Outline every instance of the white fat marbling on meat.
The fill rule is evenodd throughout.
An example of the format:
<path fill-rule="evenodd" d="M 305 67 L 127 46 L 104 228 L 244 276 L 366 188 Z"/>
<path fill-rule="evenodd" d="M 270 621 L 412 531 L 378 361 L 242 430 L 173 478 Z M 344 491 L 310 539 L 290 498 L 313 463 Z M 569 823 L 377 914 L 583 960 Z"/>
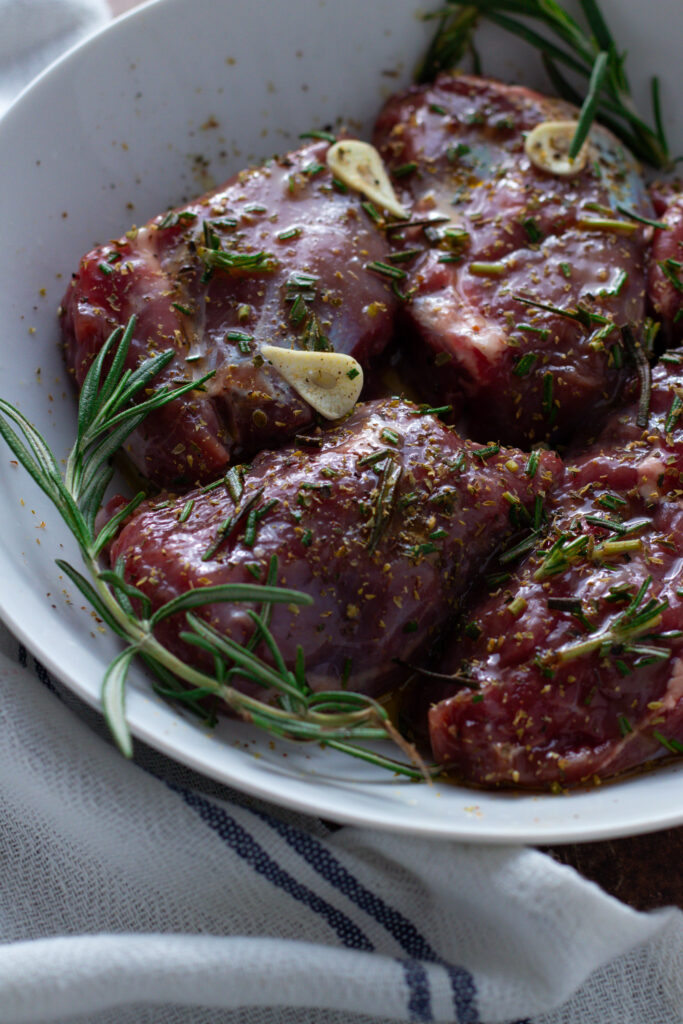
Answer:
<path fill-rule="evenodd" d="M 655 453 L 645 459 L 638 467 L 639 478 L 638 491 L 642 498 L 649 503 L 654 503 L 658 501 L 661 496 L 658 485 L 658 480 L 666 473 L 666 467 L 661 457 L 657 457 Z"/>

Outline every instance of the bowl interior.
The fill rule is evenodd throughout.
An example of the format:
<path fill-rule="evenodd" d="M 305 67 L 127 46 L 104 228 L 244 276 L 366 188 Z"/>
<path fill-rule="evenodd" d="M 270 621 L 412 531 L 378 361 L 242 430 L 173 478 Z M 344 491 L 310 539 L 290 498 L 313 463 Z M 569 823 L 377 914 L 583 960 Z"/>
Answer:
<path fill-rule="evenodd" d="M 252 5 L 195 0 L 167 0 L 133 11 L 51 68 L 21 97 L 0 122 L 0 162 L 3 168 L 5 241 L 0 257 L 0 295 L 4 316 L 0 363 L 0 395 L 17 405 L 45 435 L 59 460 L 65 458 L 75 435 L 75 396 L 62 362 L 57 311 L 69 277 L 83 252 L 222 180 L 250 162 L 295 146 L 299 132 L 344 122 L 366 133 L 383 99 L 408 82 L 434 28 L 422 20 L 415 0 L 286 1 Z M 133 731 L 161 750 L 211 776 L 267 798 L 327 817 L 409 832 L 482 841 L 558 842 L 637 832 L 683 822 L 680 798 L 681 764 L 568 797 L 477 792 L 449 785 L 424 786 L 402 782 L 329 751 L 275 744 L 241 724 L 226 722 L 210 735 L 154 698 L 141 671 L 132 673 L 127 709 Z M 58 556 L 79 565 L 77 548 L 54 508 L 4 450 L 0 450 L 0 505 L 5 525 L 0 541 L 0 614 L 32 650 L 83 699 L 96 706 L 102 674 L 119 647 L 53 563 Z M 683 113 L 675 101 L 683 76 L 676 51 L 683 25 L 680 0 L 659 0 L 645 9 L 634 0 L 605 0 L 604 8 L 629 52 L 635 96 L 645 101 L 650 69 L 663 69 L 662 95 L 673 146 L 683 152 Z M 485 71 L 542 88 L 544 79 L 536 56 L 497 31 L 486 31 L 479 44 Z"/>

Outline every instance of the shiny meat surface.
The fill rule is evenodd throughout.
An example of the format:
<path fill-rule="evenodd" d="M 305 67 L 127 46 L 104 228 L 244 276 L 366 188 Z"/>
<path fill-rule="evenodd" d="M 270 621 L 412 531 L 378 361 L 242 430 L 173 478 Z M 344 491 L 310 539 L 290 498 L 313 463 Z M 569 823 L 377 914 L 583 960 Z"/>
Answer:
<path fill-rule="evenodd" d="M 274 605 L 270 626 L 288 666 L 293 667 L 298 643 L 304 646 L 308 684 L 315 689 L 347 687 L 377 696 L 400 682 L 407 670 L 393 659 L 409 661 L 427 648 L 436 631 L 454 613 L 472 583 L 510 532 L 510 503 L 530 508 L 537 496 L 549 489 L 562 469 L 558 457 L 544 452 L 534 478 L 524 472 L 525 458 L 520 452 L 466 442 L 434 417 L 399 399 L 361 405 L 345 423 L 319 436 L 316 444 L 263 453 L 244 472 L 241 494 L 235 492 L 235 481 L 208 491 L 196 491 L 163 507 L 148 504 L 127 523 L 111 549 L 112 565 L 123 558 L 126 578 L 146 593 L 155 607 L 190 588 L 228 582 L 265 582 L 271 555 L 278 556 L 277 583 L 311 594 L 316 603 L 308 609 Z M 243 643 L 254 629 L 243 607 L 221 604 L 203 610 L 205 617 L 231 638 Z M 201 653 L 177 639 L 185 623 L 178 617 L 162 622 L 158 638 L 190 662 L 201 663 Z M 192 502 L 190 515 L 179 521 L 187 500 Z"/>
<path fill-rule="evenodd" d="M 468 611 L 472 639 L 461 634 L 446 655 L 441 670 L 460 674 L 451 696 L 432 707 L 429 720 L 434 755 L 469 780 L 487 785 L 558 786 L 608 777 L 683 749 L 683 419 L 683 352 L 671 352 L 655 371 L 649 427 L 637 428 L 635 405 L 615 414 L 594 446 L 568 460 L 566 479 L 549 504 L 550 529 L 533 553 L 495 593 Z"/>
<path fill-rule="evenodd" d="M 683 338 L 683 194 L 676 188 L 667 187 L 654 190 L 653 198 L 657 217 L 667 227 L 655 230 L 651 249 L 648 280 L 648 294 L 654 314 L 662 323 L 664 333 L 668 340 L 680 343 Z"/>
<path fill-rule="evenodd" d="M 576 118 L 575 108 L 524 88 L 473 77 L 441 75 L 432 86 L 412 88 L 388 101 L 376 124 L 375 141 L 405 202 L 412 204 L 412 220 L 433 219 L 431 226 L 390 233 L 397 247 L 420 250 L 405 266 L 407 276 L 400 286 L 413 297 L 404 306 L 405 329 L 415 342 L 410 359 L 419 361 L 419 381 L 432 400 L 447 401 L 464 410 L 467 436 L 524 446 L 544 440 L 568 440 L 589 415 L 596 424 L 616 400 L 629 371 L 616 327 L 630 322 L 637 329 L 644 317 L 646 245 L 652 231 L 616 208 L 652 215 L 651 205 L 634 162 L 614 136 L 601 127 L 593 128 L 587 166 L 573 177 L 559 177 L 533 167 L 524 150 L 525 133 L 543 121 Z M 582 322 L 524 304 L 519 297 L 579 314 Z"/>
<path fill-rule="evenodd" d="M 365 269 L 365 265 L 384 256 L 387 244 L 361 206 L 359 194 L 336 187 L 325 164 L 327 143 L 316 143 L 238 175 L 221 188 L 85 255 L 64 297 L 63 331 L 67 362 L 80 386 L 92 359 L 113 329 L 135 313 L 138 321 L 130 353 L 131 367 L 151 352 L 173 348 L 176 356 L 159 382 L 195 379 L 212 369 L 216 373 L 205 390 L 152 414 L 133 436 L 127 450 L 141 474 L 159 484 L 185 486 L 214 479 L 231 462 L 281 443 L 314 421 L 314 411 L 258 353 L 262 344 L 319 349 L 329 348 L 355 356 L 365 367 L 381 352 L 391 336 L 395 298 L 386 279 Z"/>

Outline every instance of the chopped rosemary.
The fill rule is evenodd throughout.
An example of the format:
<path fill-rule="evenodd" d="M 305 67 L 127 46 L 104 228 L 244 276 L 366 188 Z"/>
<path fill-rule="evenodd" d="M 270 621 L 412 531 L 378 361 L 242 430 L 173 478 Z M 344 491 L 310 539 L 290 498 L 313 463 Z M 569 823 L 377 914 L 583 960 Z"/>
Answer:
<path fill-rule="evenodd" d="M 233 251 L 227 251 L 199 246 L 196 251 L 204 263 L 206 268 L 205 274 L 217 269 L 227 273 L 265 273 L 274 271 L 278 265 L 277 259 L 270 253 L 263 251 L 251 253 L 241 253 Z"/>
<path fill-rule="evenodd" d="M 666 635 L 653 633 L 661 619 L 662 612 L 668 608 L 668 600 L 659 601 L 653 597 L 644 604 L 645 595 L 652 582 L 652 577 L 647 577 L 632 598 L 628 606 L 598 631 L 586 638 L 575 643 L 566 644 L 559 648 L 554 657 L 562 663 L 597 652 L 602 657 L 607 657 L 613 649 L 624 653 L 664 659 L 671 656 L 670 648 L 650 647 L 644 648 L 633 641 L 648 634 L 655 639 L 666 640 Z"/>
<path fill-rule="evenodd" d="M 652 734 L 654 739 L 668 750 L 671 754 L 683 754 L 683 743 L 674 738 L 666 738 L 657 730 L 653 730 Z"/>
<path fill-rule="evenodd" d="M 302 133 L 300 133 L 299 138 L 304 139 L 310 139 L 324 141 L 334 144 L 337 140 L 336 136 L 329 131 L 321 130 L 312 130 Z"/>
<path fill-rule="evenodd" d="M 244 487 L 243 472 L 243 467 L 239 466 L 234 466 L 228 470 L 224 478 L 225 485 L 236 508 L 241 498 Z"/>
<path fill-rule="evenodd" d="M 411 175 L 417 169 L 418 165 L 416 162 L 410 162 L 391 169 L 393 176 L 399 178 L 405 177 Z"/>
<path fill-rule="evenodd" d="M 621 204 L 616 204 L 616 210 L 626 216 L 640 223 L 662 230 L 669 230 L 669 225 L 662 221 L 655 220 L 645 217 L 632 209 Z"/>
<path fill-rule="evenodd" d="M 400 440 L 400 435 L 393 430 L 389 428 L 383 428 L 380 435 L 381 439 L 393 445 L 397 445 Z"/>
<path fill-rule="evenodd" d="M 583 518 L 585 518 L 585 522 L 609 531 L 622 535 L 628 532 L 628 529 L 622 523 L 599 516 L 588 515 Z"/>
<path fill-rule="evenodd" d="M 538 244 L 542 240 L 544 236 L 538 225 L 537 221 L 532 216 L 523 220 L 522 225 L 531 244 Z"/>
<path fill-rule="evenodd" d="M 292 227 L 281 232 L 277 236 L 278 240 L 283 241 L 288 240 L 299 237 L 303 233 L 303 229 L 298 226 L 292 226 Z"/>
<path fill-rule="evenodd" d="M 598 293 L 602 296 L 618 296 L 621 292 L 624 285 L 628 279 L 628 272 L 623 269 L 619 269 L 613 279 L 609 288 L 602 290 Z"/>
<path fill-rule="evenodd" d="M 593 323 L 603 324 L 605 325 L 611 323 L 608 319 L 600 314 L 594 313 L 579 305 L 576 309 L 565 309 L 537 301 L 521 294 L 513 294 L 513 299 L 525 305 L 543 310 L 564 318 L 576 321 L 586 327 L 590 327 Z"/>
<path fill-rule="evenodd" d="M 418 248 L 412 248 L 392 253 L 387 256 L 387 260 L 394 263 L 406 262 L 413 259 L 425 250 Z"/>
<path fill-rule="evenodd" d="M 454 162 L 461 157 L 470 153 L 471 149 L 467 144 L 459 143 L 454 146 L 448 147 L 446 152 L 449 162 Z"/>
<path fill-rule="evenodd" d="M 394 450 L 389 448 L 382 448 L 374 451 L 365 456 L 361 457 L 356 463 L 358 468 L 362 468 L 368 466 L 373 466 L 384 459 L 393 455 L 394 455 Z"/>
<path fill-rule="evenodd" d="M 524 332 L 538 334 L 543 340 L 547 340 L 550 334 L 549 328 L 541 328 L 524 322 L 520 322 L 515 324 L 514 330 Z"/>
<path fill-rule="evenodd" d="M 445 228 L 440 236 L 440 241 L 448 247 L 454 255 L 461 256 L 471 239 L 470 232 L 460 228 Z"/>
<path fill-rule="evenodd" d="M 500 445 L 496 444 L 491 444 L 484 448 L 472 450 L 472 454 L 484 461 L 500 453 Z"/>
<path fill-rule="evenodd" d="M 663 261 L 658 261 L 658 265 L 666 278 L 678 292 L 683 292 L 683 283 L 678 273 L 681 268 L 681 262 L 669 258 Z"/>
<path fill-rule="evenodd" d="M 540 581 L 562 573 L 575 561 L 581 558 L 589 545 L 589 538 L 586 534 L 572 539 L 568 534 L 561 534 L 544 556 L 540 565 L 533 575 L 535 580 Z"/>
<path fill-rule="evenodd" d="M 633 728 L 629 720 L 625 715 L 621 715 L 618 720 L 619 727 L 622 737 L 626 737 L 628 734 L 633 732 Z"/>
<path fill-rule="evenodd" d="M 514 618 L 518 618 L 527 608 L 527 600 L 521 595 L 517 595 L 507 606 L 507 610 Z"/>
<path fill-rule="evenodd" d="M 392 515 L 402 474 L 402 465 L 390 454 L 385 460 L 380 471 L 380 477 L 377 497 L 373 513 L 371 532 L 366 546 L 370 554 L 374 553 L 388 526 Z"/>
<path fill-rule="evenodd" d="M 423 416 L 426 415 L 446 415 L 452 411 L 452 405 L 445 405 L 436 407 L 424 406 L 420 406 L 418 409 L 414 410 L 414 414 Z"/>
<path fill-rule="evenodd" d="M 512 547 L 505 550 L 499 557 L 499 561 L 502 566 L 516 561 L 523 555 L 528 554 L 531 550 L 537 546 L 539 538 L 535 532 Z"/>
<path fill-rule="evenodd" d="M 683 400 L 677 393 L 673 399 L 666 418 L 665 425 L 665 432 L 668 433 L 672 432 L 683 410 Z"/>
<path fill-rule="evenodd" d="M 193 316 L 192 310 L 188 307 L 182 304 L 177 302 L 173 302 L 171 306 L 184 315 L 189 316 Z"/>
<path fill-rule="evenodd" d="M 368 200 L 361 202 L 361 207 L 375 224 L 381 224 L 383 221 L 383 217 L 371 201 Z"/>
<path fill-rule="evenodd" d="M 630 221 L 626 221 L 612 218 L 600 218 L 578 217 L 576 222 L 578 227 L 588 230 L 611 232 L 621 232 L 629 234 L 636 232 L 638 229 L 638 225 Z"/>
<path fill-rule="evenodd" d="M 396 280 L 402 280 L 407 276 L 406 271 L 379 260 L 365 264 L 365 269 L 386 277 Z"/>
<path fill-rule="evenodd" d="M 643 428 L 647 427 L 649 421 L 652 379 L 651 368 L 647 353 L 640 341 L 636 341 L 630 326 L 626 325 L 620 329 L 624 345 L 632 361 L 636 367 L 640 384 L 640 390 L 638 410 L 636 421 L 637 425 Z"/>
<path fill-rule="evenodd" d="M 227 517 L 219 526 L 215 538 L 202 554 L 201 561 L 207 561 L 213 559 L 219 549 L 243 519 L 247 519 L 247 524 L 250 511 L 255 503 L 260 500 L 263 494 L 263 489 L 260 489 L 250 496 L 244 504 L 236 508 L 232 515 Z"/>
<path fill-rule="evenodd" d="M 185 504 L 182 509 L 179 515 L 178 520 L 179 523 L 185 523 L 190 516 L 194 506 L 194 499 L 189 499 Z"/>
<path fill-rule="evenodd" d="M 508 267 L 502 262 L 491 262 L 473 261 L 468 267 L 470 273 L 476 276 L 482 276 L 486 277 L 490 276 L 494 277 L 504 275 Z"/>
<path fill-rule="evenodd" d="M 627 501 L 620 495 L 611 492 L 607 492 L 600 495 L 596 500 L 597 503 L 613 511 L 618 510 L 619 508 L 628 505 Z"/>

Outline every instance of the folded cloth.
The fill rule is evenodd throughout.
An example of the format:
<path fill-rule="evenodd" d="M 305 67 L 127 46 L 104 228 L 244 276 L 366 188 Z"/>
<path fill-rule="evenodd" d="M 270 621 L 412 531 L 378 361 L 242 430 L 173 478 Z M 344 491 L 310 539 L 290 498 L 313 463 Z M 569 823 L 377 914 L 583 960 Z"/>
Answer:
<path fill-rule="evenodd" d="M 317 821 L 272 808 L 198 776 L 140 745 L 136 763 L 126 762 L 110 744 L 94 714 L 52 680 L 35 661 L 3 631 L 0 670 L 0 1018 L 3 1024 L 56 1021 L 60 1024 L 177 1024 L 181 1022 L 265 1024 L 380 1021 L 509 1022 L 532 1018 L 535 1024 L 668 1024 L 683 1020 L 683 913 L 673 909 L 644 915 L 633 911 L 545 855 L 526 848 L 479 846 L 400 836 L 349 826 L 335 831 Z"/>
<path fill-rule="evenodd" d="M 0 1024 L 295 1024 L 355 1024 L 396 1021 L 550 1024 L 672 1024 L 683 1019 L 683 914 L 676 910 L 639 915 L 533 849 L 473 846 L 392 835 L 359 828 L 330 829 L 320 822 L 273 808 L 208 781 L 138 744 L 135 764 L 124 761 L 107 740 L 99 717 L 71 696 L 0 626 L 0 804 Z M 105 17 L 104 4 L 93 0 L 0 0 L 0 110 L 33 73 Z"/>
<path fill-rule="evenodd" d="M 107 0 L 0 0 L 0 103 L 0 115 L 5 110 L 16 94 L 53 60 L 91 31 L 104 24 L 108 16 Z"/>

